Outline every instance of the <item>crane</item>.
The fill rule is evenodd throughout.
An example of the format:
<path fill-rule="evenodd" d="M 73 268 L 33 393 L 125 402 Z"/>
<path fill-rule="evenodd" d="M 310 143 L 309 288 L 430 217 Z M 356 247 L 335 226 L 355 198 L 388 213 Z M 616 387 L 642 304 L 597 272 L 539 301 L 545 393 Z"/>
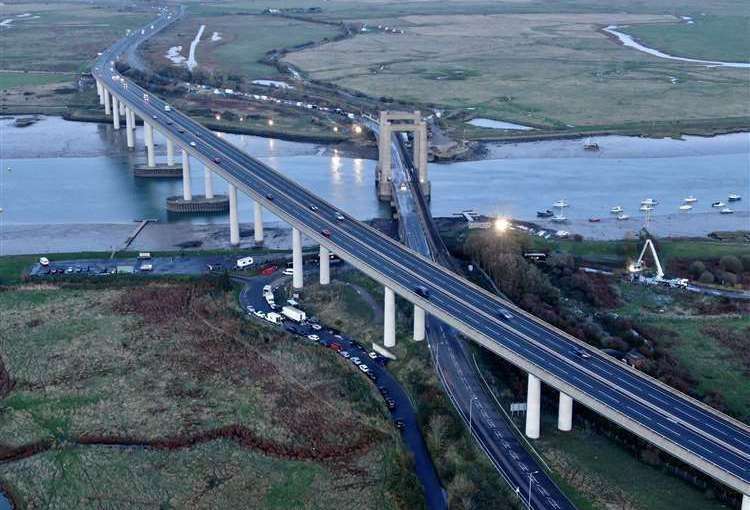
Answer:
<path fill-rule="evenodd" d="M 636 262 L 630 265 L 628 269 L 631 274 L 631 278 L 645 284 L 660 284 L 675 288 L 675 287 L 684 288 L 688 286 L 689 281 L 684 278 L 680 278 L 664 279 L 664 272 L 653 242 L 650 238 L 645 241 L 644 245 Z M 654 260 L 656 275 L 653 277 L 645 277 L 640 274 L 644 269 L 643 258 L 649 249 Z"/>

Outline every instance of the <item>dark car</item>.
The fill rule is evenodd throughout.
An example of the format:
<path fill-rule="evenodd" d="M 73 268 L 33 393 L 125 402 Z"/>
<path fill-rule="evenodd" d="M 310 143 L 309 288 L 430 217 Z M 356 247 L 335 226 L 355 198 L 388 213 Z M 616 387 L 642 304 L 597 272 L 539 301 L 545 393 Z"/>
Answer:
<path fill-rule="evenodd" d="M 327 238 L 329 238 L 331 237 L 331 233 L 330 230 L 326 229 L 322 229 L 324 230 L 321 230 L 321 235 L 322 235 Z"/>
<path fill-rule="evenodd" d="M 396 402 L 392 399 L 388 398 L 387 400 L 386 398 L 386 404 L 388 408 L 388 409 L 392 410 L 395 409 L 396 405 Z"/>
<path fill-rule="evenodd" d="M 309 206 L 310 210 L 313 211 L 317 211 L 319 210 L 318 206 L 317 206 L 313 204 Z"/>
<path fill-rule="evenodd" d="M 265 196 L 267 200 L 272 201 L 274 200 L 273 195 L 269 194 L 266 194 Z"/>
<path fill-rule="evenodd" d="M 394 424 L 398 430 L 403 430 L 405 427 L 405 423 L 401 420 L 395 420 Z"/>
<path fill-rule="evenodd" d="M 420 285 L 414 288 L 414 292 L 418 295 L 424 298 L 429 298 L 430 293 L 428 288 L 424 286 Z"/>
<path fill-rule="evenodd" d="M 178 132 L 182 133 L 186 133 L 185 132 L 184 128 L 180 128 L 182 127 L 178 128 Z"/>
<path fill-rule="evenodd" d="M 221 159 L 217 157 L 215 157 L 214 159 L 213 157 L 213 162 L 217 164 L 220 164 L 221 163 Z"/>

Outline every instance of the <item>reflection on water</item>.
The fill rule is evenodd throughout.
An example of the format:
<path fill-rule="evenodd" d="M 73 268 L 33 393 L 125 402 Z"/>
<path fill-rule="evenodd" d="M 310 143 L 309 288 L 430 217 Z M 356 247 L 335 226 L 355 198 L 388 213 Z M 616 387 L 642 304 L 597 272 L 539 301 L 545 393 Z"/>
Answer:
<path fill-rule="evenodd" d="M 731 191 L 745 195 L 744 200 L 731 205 L 738 211 L 750 211 L 750 142 L 746 133 L 712 138 L 689 138 L 685 141 L 617 137 L 597 138 L 601 152 L 584 154 L 580 141 L 563 140 L 520 144 L 504 144 L 490 149 L 492 160 L 429 165 L 433 194 L 431 206 L 434 215 L 445 216 L 470 207 L 487 214 L 504 213 L 519 218 L 534 218 L 536 210 L 550 208 L 553 202 L 564 197 L 571 205 L 565 214 L 573 220 L 606 215 L 611 207 L 621 204 L 630 215 L 636 217 L 641 200 L 649 196 L 661 202 L 654 214 L 675 213 L 683 198 L 694 194 L 699 200 L 693 212 L 711 211 L 710 202 L 726 199 Z M 0 147 L 0 206 L 5 210 L 0 219 L 4 224 L 95 223 L 123 223 L 142 218 L 199 223 L 225 223 L 226 214 L 187 217 L 168 215 L 164 208 L 166 196 L 181 194 L 181 180 L 136 179 L 132 175 L 131 164 L 144 159 L 143 141 L 139 138 L 136 152 L 125 151 L 124 130 L 115 133 L 110 126 L 69 122 L 56 118 L 47 118 L 29 128 L 10 127 L 11 119 L 0 119 L 3 141 Z M 241 135 L 223 134 L 224 138 L 357 218 L 388 217 L 388 211 L 377 200 L 374 187 L 375 161 L 344 157 L 335 149 L 328 156 L 315 145 Z M 202 194 L 204 183 L 202 164 L 193 160 L 191 182 L 194 194 Z M 242 222 L 252 221 L 252 205 L 250 199 L 241 195 L 238 203 Z M 166 160 L 164 139 L 157 135 L 157 160 Z M 226 192 L 226 183 L 218 177 L 213 181 L 216 193 Z M 265 221 L 275 220 L 267 213 Z"/>

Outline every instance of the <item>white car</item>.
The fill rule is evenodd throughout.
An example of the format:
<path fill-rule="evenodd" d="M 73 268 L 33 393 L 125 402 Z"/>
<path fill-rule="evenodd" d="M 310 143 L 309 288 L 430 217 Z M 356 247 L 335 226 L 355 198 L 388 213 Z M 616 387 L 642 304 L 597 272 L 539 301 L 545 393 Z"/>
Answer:
<path fill-rule="evenodd" d="M 164 111 L 169 112 L 171 112 L 171 106 L 167 104 L 164 107 Z"/>
<path fill-rule="evenodd" d="M 361 361 L 358 357 L 352 357 L 351 360 L 354 364 L 359 366 L 362 362 Z"/>
<path fill-rule="evenodd" d="M 359 367 L 359 368 L 362 372 L 367 373 L 369 372 L 369 368 L 368 366 L 364 364 L 360 364 Z"/>
<path fill-rule="evenodd" d="M 369 357 L 374 360 L 377 359 L 378 355 L 376 352 L 372 351 L 368 353 L 368 355 Z"/>
<path fill-rule="evenodd" d="M 266 316 L 264 312 L 260 310 L 256 310 L 252 313 L 254 313 L 254 315 L 260 318 L 265 318 L 265 316 Z"/>
<path fill-rule="evenodd" d="M 252 313 L 256 311 L 255 310 L 254 306 L 250 306 L 250 305 L 246 307 L 248 313 Z"/>
<path fill-rule="evenodd" d="M 50 266 L 49 265 L 49 259 L 45 257 L 41 257 L 39 260 L 39 264 L 44 267 Z"/>
<path fill-rule="evenodd" d="M 316 331 L 320 331 L 322 328 L 323 327 L 319 324 L 311 324 L 311 328 Z"/>
<path fill-rule="evenodd" d="M 285 268 L 283 271 L 283 275 L 289 276 L 293 276 L 294 272 L 293 268 Z"/>
<path fill-rule="evenodd" d="M 242 269 L 246 268 L 250 266 L 254 263 L 254 261 L 252 257 L 243 257 L 245 258 L 241 258 L 236 261 L 236 267 L 240 269 Z"/>
<path fill-rule="evenodd" d="M 196 147 L 196 142 L 194 141 L 192 141 L 188 144 L 192 147 Z"/>
<path fill-rule="evenodd" d="M 308 339 L 312 341 L 317 341 L 319 340 L 319 336 L 315 334 L 311 334 L 307 336 Z"/>

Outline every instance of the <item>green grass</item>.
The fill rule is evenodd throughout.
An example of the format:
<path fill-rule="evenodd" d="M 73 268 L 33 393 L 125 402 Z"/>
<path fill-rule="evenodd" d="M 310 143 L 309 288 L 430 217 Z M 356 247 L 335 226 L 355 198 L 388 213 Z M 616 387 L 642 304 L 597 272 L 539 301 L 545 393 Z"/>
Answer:
<path fill-rule="evenodd" d="M 639 38 L 646 46 L 652 47 L 673 55 L 699 59 L 738 62 L 750 62 L 750 16 L 745 15 L 727 16 L 703 16 L 691 13 L 694 19 L 692 24 L 682 23 L 668 26 L 638 25 L 629 26 L 622 31 Z"/>
<path fill-rule="evenodd" d="M 544 456 L 562 475 L 563 479 L 574 478 L 584 484 L 590 500 L 594 501 L 589 508 L 600 510 L 608 508 L 631 508 L 627 502 L 640 510 L 661 510 L 678 507 L 682 510 L 712 510 L 727 509 L 722 504 L 705 496 L 702 492 L 673 476 L 664 474 L 660 469 L 635 460 L 631 454 L 601 435 L 574 427 L 574 431 L 564 433 L 556 430 L 556 422 L 549 415 L 545 421 L 541 439 L 535 443 Z M 611 506 L 607 506 L 603 501 L 608 501 Z"/>
<path fill-rule="evenodd" d="M 715 328 L 734 333 L 738 336 L 746 338 L 750 331 L 750 315 L 739 318 L 723 317 L 719 318 L 703 317 L 668 318 L 647 316 L 641 314 L 638 319 L 640 324 L 670 331 L 675 335 L 662 335 L 657 339 L 658 345 L 666 350 L 676 358 L 679 363 L 698 382 L 694 388 L 698 395 L 721 394 L 730 414 L 745 422 L 750 421 L 750 380 L 747 361 L 742 361 L 747 355 L 743 352 L 736 352 L 736 346 L 723 344 L 712 332 L 717 329 L 704 330 L 704 328 Z"/>
<path fill-rule="evenodd" d="M 45 74 L 0 72 L 0 89 L 3 90 L 12 88 L 29 86 L 44 85 L 52 83 L 70 82 L 74 79 L 73 75 Z"/>
<path fill-rule="evenodd" d="M 547 249 L 554 251 L 571 254 L 585 261 L 597 262 L 624 265 L 627 260 L 637 259 L 643 244 L 639 241 L 633 240 L 601 241 L 590 240 L 576 241 L 570 240 L 554 241 L 531 237 L 531 241 L 533 249 Z M 677 239 L 673 240 L 658 240 L 658 254 L 663 265 L 668 269 L 669 258 L 677 258 L 691 260 L 703 260 L 713 258 L 717 259 L 727 255 L 741 256 L 750 250 L 748 243 L 738 242 L 722 242 L 699 239 Z"/>

